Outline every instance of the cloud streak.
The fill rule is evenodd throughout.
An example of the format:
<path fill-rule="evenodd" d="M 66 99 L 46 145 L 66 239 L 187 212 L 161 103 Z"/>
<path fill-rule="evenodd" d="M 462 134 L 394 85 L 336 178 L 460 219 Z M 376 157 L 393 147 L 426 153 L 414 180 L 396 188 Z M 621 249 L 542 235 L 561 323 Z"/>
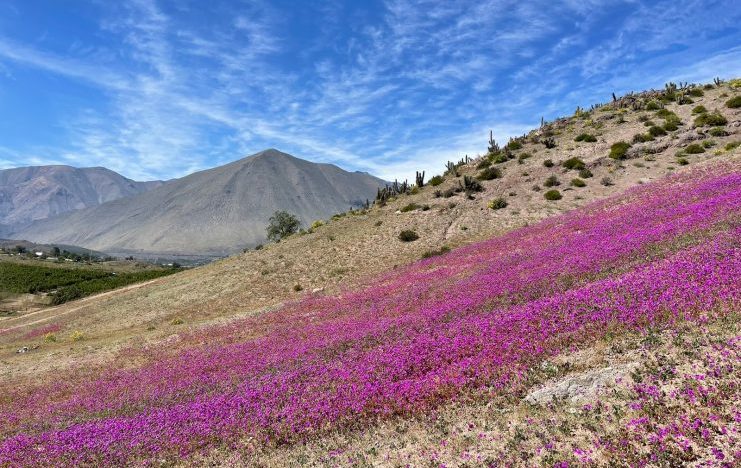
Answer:
<path fill-rule="evenodd" d="M 489 127 L 502 139 L 522 133 L 543 117 L 552 118 L 620 91 L 660 85 L 670 79 L 707 79 L 716 74 L 731 76 L 741 71 L 737 10 L 732 2 L 550 1 L 519 2 L 503 0 L 450 2 L 389 0 L 366 10 L 337 1 L 319 6 L 298 5 L 291 12 L 264 1 L 214 2 L 206 9 L 199 5 L 159 0 L 128 0 L 96 9 L 98 43 L 75 42 L 74 48 L 102 48 L 107 54 L 66 54 L 0 31 L 0 80 L 18 70 L 34 70 L 94 89 L 103 97 L 92 105 L 68 108 L 61 124 L 67 139 L 62 148 L 30 144 L 2 154 L 2 164 L 21 164 L 34 158 L 80 165 L 104 165 L 137 179 L 176 177 L 274 146 L 304 158 L 372 172 L 386 179 L 411 177 L 416 169 L 439 173 L 444 162 L 483 151 Z M 24 5 L 16 3 L 17 16 L 23 19 Z M 301 19 L 312 18 L 310 26 Z"/>

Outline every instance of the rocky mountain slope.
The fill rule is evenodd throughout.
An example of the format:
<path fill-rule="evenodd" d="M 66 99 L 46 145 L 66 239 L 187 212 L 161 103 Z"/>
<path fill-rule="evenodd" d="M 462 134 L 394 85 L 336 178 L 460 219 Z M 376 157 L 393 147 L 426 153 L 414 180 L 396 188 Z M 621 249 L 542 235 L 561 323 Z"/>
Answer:
<path fill-rule="evenodd" d="M 116 254 L 140 253 L 221 255 L 263 242 L 268 218 L 277 210 L 286 210 L 298 216 L 306 228 L 313 220 L 324 218 L 353 206 L 358 207 L 376 195 L 377 190 L 384 182 L 365 173 L 351 173 L 329 164 L 316 164 L 270 149 L 220 167 L 195 173 L 138 196 L 113 201 L 100 206 L 40 221 L 14 233 L 12 237 L 40 242 L 72 244 Z"/>
<path fill-rule="evenodd" d="M 18 229 L 27 225 L 31 222 L 71 211 L 92 207 L 114 200 L 139 194 L 160 186 L 164 183 L 160 181 L 139 182 L 128 179 L 113 171 L 102 167 L 78 168 L 61 165 L 28 167 L 0 170 L 0 233 Z"/>

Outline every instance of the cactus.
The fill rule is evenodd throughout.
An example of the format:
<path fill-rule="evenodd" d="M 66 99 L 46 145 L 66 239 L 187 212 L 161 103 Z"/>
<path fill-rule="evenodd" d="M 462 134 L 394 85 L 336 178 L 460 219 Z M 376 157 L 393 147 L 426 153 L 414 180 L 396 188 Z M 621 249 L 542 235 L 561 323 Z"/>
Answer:
<path fill-rule="evenodd" d="M 446 165 L 446 172 L 444 173 L 452 175 L 457 178 L 459 175 L 458 170 L 457 172 L 457 167 L 453 162 L 449 161 L 448 161 Z"/>
<path fill-rule="evenodd" d="M 556 142 L 554 138 L 553 137 L 549 137 L 543 140 L 542 139 L 542 143 L 546 146 L 544 147 L 551 149 L 556 147 Z"/>
<path fill-rule="evenodd" d="M 489 153 L 492 154 L 499 152 L 500 149 L 499 146 L 496 142 L 493 137 L 493 132 L 494 131 L 490 130 L 490 135 L 488 143 L 489 143 L 488 150 Z"/>
<path fill-rule="evenodd" d="M 723 80 L 719 77 L 715 77 L 713 81 L 716 87 L 720 87 L 723 82 Z"/>
<path fill-rule="evenodd" d="M 425 186 L 424 185 L 425 171 L 420 172 L 422 173 L 416 171 L 416 183 L 417 187 L 421 188 Z"/>

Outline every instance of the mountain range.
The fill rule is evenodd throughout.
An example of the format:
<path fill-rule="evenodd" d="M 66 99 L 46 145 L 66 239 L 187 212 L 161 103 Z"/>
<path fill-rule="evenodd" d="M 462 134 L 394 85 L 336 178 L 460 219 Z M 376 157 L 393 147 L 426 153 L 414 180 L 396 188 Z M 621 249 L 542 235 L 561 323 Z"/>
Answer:
<path fill-rule="evenodd" d="M 182 178 L 169 181 L 149 190 L 114 199 L 92 207 L 61 213 L 11 230 L 5 237 L 53 244 L 58 243 L 76 245 L 113 254 L 183 254 L 222 255 L 263 242 L 269 218 L 276 210 L 285 210 L 297 216 L 305 227 L 315 219 L 323 219 L 354 206 L 358 206 L 375 197 L 377 188 L 386 182 L 366 173 L 345 171 L 334 165 L 309 162 L 274 149 L 269 149 L 240 160 L 218 167 L 194 173 Z"/>
<path fill-rule="evenodd" d="M 71 211 L 92 207 L 124 197 L 128 197 L 142 193 L 162 185 L 163 181 L 140 182 L 134 181 L 104 167 L 78 168 L 61 165 L 28 167 L 0 170 L 0 232 L 19 229 L 34 221 L 51 217 Z"/>

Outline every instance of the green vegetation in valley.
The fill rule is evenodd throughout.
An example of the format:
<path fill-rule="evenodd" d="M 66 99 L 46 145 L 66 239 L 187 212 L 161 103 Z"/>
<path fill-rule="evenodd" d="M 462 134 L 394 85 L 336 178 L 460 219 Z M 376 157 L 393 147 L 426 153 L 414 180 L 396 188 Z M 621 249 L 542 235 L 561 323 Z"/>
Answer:
<path fill-rule="evenodd" d="M 98 270 L 75 268 L 57 268 L 34 265 L 26 265 L 8 262 L 0 262 L 0 291 L 15 293 L 50 293 L 52 304 L 59 304 L 72 300 L 139 282 L 153 279 L 171 274 L 180 270 L 176 268 L 164 269 L 151 269 L 137 272 L 117 273 Z"/>

